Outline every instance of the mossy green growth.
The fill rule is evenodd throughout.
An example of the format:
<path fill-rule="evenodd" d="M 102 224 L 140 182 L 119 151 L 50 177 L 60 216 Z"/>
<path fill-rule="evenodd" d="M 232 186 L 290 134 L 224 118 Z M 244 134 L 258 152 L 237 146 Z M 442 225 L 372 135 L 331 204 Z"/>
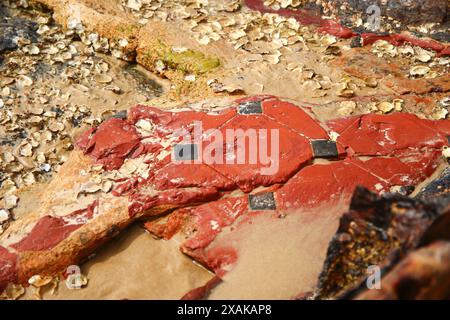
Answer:
<path fill-rule="evenodd" d="M 208 57 L 201 52 L 189 49 L 187 50 L 178 52 L 173 50 L 167 45 L 160 41 L 158 41 L 153 53 L 149 53 L 150 57 L 156 55 L 156 59 L 161 61 L 171 69 L 181 71 L 185 73 L 200 74 L 207 73 L 220 66 L 220 59 L 213 57 Z"/>

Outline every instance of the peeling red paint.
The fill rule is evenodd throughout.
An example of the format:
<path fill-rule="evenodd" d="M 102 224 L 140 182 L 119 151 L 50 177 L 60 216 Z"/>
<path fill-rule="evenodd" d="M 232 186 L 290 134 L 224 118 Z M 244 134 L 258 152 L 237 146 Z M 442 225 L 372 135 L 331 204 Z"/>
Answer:
<path fill-rule="evenodd" d="M 167 207 L 169 209 L 172 207 L 177 207 L 187 205 L 193 205 L 207 201 L 211 201 L 220 198 L 220 194 L 216 187 L 210 186 L 212 187 L 198 188 L 172 189 L 158 192 L 158 195 L 147 195 L 142 189 L 130 195 L 129 200 L 130 200 L 129 211 L 130 217 L 134 217 L 139 213 L 144 213 L 158 206 Z"/>
<path fill-rule="evenodd" d="M 189 214 L 192 228 L 195 229 L 195 237 L 192 238 L 183 243 L 183 247 L 187 250 L 194 250 L 198 248 L 203 248 L 210 244 L 217 234 L 219 234 L 223 228 L 230 225 L 241 215 L 247 211 L 248 207 L 248 203 L 246 197 L 239 197 L 237 198 L 227 198 L 205 205 L 191 209 Z"/>
<path fill-rule="evenodd" d="M 276 217 L 286 213 L 318 208 L 327 203 L 349 203 L 352 193 L 357 186 L 363 186 L 378 193 L 389 192 L 392 187 L 408 187 L 416 185 L 428 177 L 436 170 L 441 154 L 441 147 L 448 146 L 449 122 L 423 120 L 413 115 L 401 113 L 395 113 L 388 115 L 378 115 L 372 114 L 333 120 L 326 123 L 327 127 L 338 134 L 338 145 L 343 158 L 324 164 L 312 164 L 307 162 L 313 157 L 309 148 L 302 150 L 302 144 L 290 136 L 289 140 L 296 141 L 293 145 L 280 141 L 280 151 L 298 149 L 300 153 L 288 154 L 287 159 L 305 159 L 297 163 L 308 163 L 304 167 L 296 168 L 292 177 L 289 170 L 282 172 L 281 176 L 288 177 L 280 186 L 272 189 L 277 206 L 275 211 L 249 211 L 248 196 L 230 197 L 191 208 L 178 210 L 170 216 L 166 222 L 150 222 L 146 224 L 147 228 L 162 237 L 168 239 L 181 230 L 190 236 L 181 246 L 182 251 L 216 272 L 223 272 L 224 266 L 232 264 L 237 258 L 237 251 L 232 245 L 224 246 L 216 244 L 213 251 L 211 245 L 226 226 L 238 227 L 245 221 L 251 221 L 251 217 L 262 214 Z M 308 142 L 316 138 L 328 139 L 328 134 L 319 124 L 300 109 L 293 110 L 290 104 L 274 99 L 268 99 L 262 103 L 263 114 L 272 120 L 296 132 Z M 270 126 L 261 114 L 250 116 L 238 116 L 227 123 L 222 129 L 228 126 L 246 128 L 252 123 L 256 126 Z M 214 166 L 218 171 L 232 178 L 238 176 L 247 179 L 259 180 L 258 174 L 253 173 L 246 176 L 244 171 L 234 172 L 230 166 Z M 257 185 L 251 185 L 247 188 L 237 183 L 241 190 L 250 191 Z M 186 170 L 181 176 L 190 175 Z M 268 185 L 275 186 L 274 180 Z M 236 225 L 238 217 L 241 221 Z"/>
<path fill-rule="evenodd" d="M 40 219 L 29 235 L 17 243 L 10 245 L 19 252 L 28 251 L 40 251 L 52 249 L 55 246 L 70 235 L 73 231 L 81 227 L 81 225 L 67 225 L 63 219 L 50 216 L 45 216 Z"/>
<path fill-rule="evenodd" d="M 209 166 L 205 164 L 170 163 L 157 171 L 152 177 L 151 181 L 157 190 L 164 190 L 176 188 L 203 187 L 213 186 L 220 190 L 231 190 L 235 188 L 235 183 Z"/>
<path fill-rule="evenodd" d="M 437 41 L 430 39 L 421 39 L 416 37 L 412 35 L 404 34 L 378 35 L 373 33 L 362 33 L 361 36 L 363 40 L 363 45 L 369 45 L 379 40 L 383 40 L 387 41 L 393 45 L 400 46 L 408 43 L 414 46 L 420 47 L 424 49 L 430 50 L 442 53 L 447 47 L 441 43 Z"/>
<path fill-rule="evenodd" d="M 269 167 L 267 164 L 263 164 L 258 157 L 256 164 L 250 161 L 250 148 L 255 146 L 252 141 L 246 139 L 245 148 L 245 163 L 241 164 L 229 164 L 223 161 L 223 164 L 215 163 L 210 166 L 234 182 L 243 192 L 249 192 L 259 186 L 269 186 L 276 183 L 280 183 L 284 182 L 304 165 L 312 159 L 312 150 L 308 139 L 286 126 L 263 115 L 256 115 L 252 116 L 242 115 L 238 115 L 227 123 L 224 127 L 220 129 L 223 136 L 227 136 L 227 130 L 241 129 L 245 131 L 263 129 L 267 130 L 267 139 L 265 143 L 270 146 L 274 143 L 271 138 L 271 130 L 278 130 L 279 134 L 279 145 L 280 155 L 278 163 L 278 171 L 268 175 L 261 174 L 261 168 Z M 237 145 L 237 141 L 235 140 L 232 151 L 236 153 L 243 145 Z M 268 153 L 272 152 L 269 147 Z M 258 138 L 262 137 L 259 134 Z"/>
<path fill-rule="evenodd" d="M 421 148 L 426 147 L 440 149 L 449 142 L 439 129 L 446 131 L 447 124 L 443 121 L 441 122 L 430 122 L 423 120 L 412 114 L 398 113 L 394 113 L 387 116 L 383 115 L 371 114 L 327 121 L 327 126 L 340 135 L 338 141 L 347 147 L 349 147 L 358 155 L 362 156 L 385 155 L 391 155 L 397 150 L 402 150 L 410 147 Z"/>
<path fill-rule="evenodd" d="M 327 139 L 329 138 L 327 133 L 317 121 L 316 121 L 304 111 L 298 107 L 293 106 L 291 103 L 279 100 L 280 99 L 272 99 L 267 101 L 263 102 L 262 106 L 264 115 L 282 124 L 309 139 Z"/>
<path fill-rule="evenodd" d="M 43 251 L 52 249 L 54 247 L 69 236 L 72 232 L 83 226 L 87 220 L 92 219 L 94 211 L 97 206 L 97 201 L 85 209 L 78 210 L 63 217 L 56 217 L 48 215 L 41 218 L 33 228 L 30 233 L 18 242 L 13 244 L 10 246 L 19 252 L 30 251 Z"/>
<path fill-rule="evenodd" d="M 139 105 L 130 110 L 128 120 L 114 121 L 114 125 L 126 127 L 122 131 L 133 131 L 132 126 L 138 121 L 144 119 L 149 120 L 154 125 L 153 138 L 168 139 L 180 128 L 184 128 L 192 135 L 194 121 L 201 121 L 204 130 L 215 128 L 225 137 L 228 129 L 276 129 L 280 131 L 279 140 L 280 153 L 279 170 L 271 175 L 262 175 L 260 171 L 263 164 L 259 162 L 251 164 L 248 158 L 250 144 L 246 143 L 246 161 L 242 164 L 227 164 L 224 158 L 222 163 L 181 163 L 172 161 L 170 153 L 173 144 L 180 140 L 174 139 L 168 147 L 162 147 L 156 142 L 146 149 L 143 136 L 132 144 L 139 146 L 134 153 L 124 152 L 111 152 L 120 155 L 122 161 L 125 154 L 129 157 L 140 155 L 154 155 L 149 164 L 149 178 L 137 176 L 124 180 L 113 191 L 116 196 L 129 194 L 130 203 L 129 208 L 131 217 L 150 210 L 156 206 L 176 207 L 219 199 L 225 192 L 239 188 L 244 192 L 249 192 L 260 186 L 271 186 L 288 182 L 276 195 L 282 194 L 284 189 L 295 182 L 295 175 L 303 175 L 319 167 L 319 176 L 328 172 L 327 176 L 311 178 L 311 191 L 303 192 L 305 196 L 303 203 L 316 203 L 330 199 L 336 194 L 343 192 L 351 193 L 357 182 L 370 188 L 377 184 L 379 190 L 387 191 L 393 185 L 413 185 L 424 179 L 435 169 L 439 154 L 437 150 L 448 144 L 447 137 L 450 127 L 447 123 L 422 120 L 413 115 L 400 113 L 388 115 L 367 115 L 333 120 L 326 123 L 327 127 L 338 134 L 337 145 L 339 157 L 343 162 L 320 167 L 310 166 L 313 157 L 311 141 L 317 139 L 329 140 L 328 133 L 320 124 L 299 107 L 291 103 L 269 96 L 260 96 L 237 100 L 228 108 L 214 114 L 198 111 L 189 111 L 172 112 Z M 235 107 L 240 104 L 253 103 L 261 101 L 261 114 L 238 114 Z M 102 139 L 97 139 L 98 130 L 90 135 L 90 140 L 99 141 L 98 150 L 110 150 L 109 145 L 122 145 L 121 141 L 117 143 L 108 142 L 106 146 L 101 145 Z M 363 162 L 352 158 L 357 156 L 383 156 L 387 159 L 372 159 Z M 343 171 L 341 187 L 336 187 L 336 173 Z M 157 160 L 163 149 L 167 150 L 169 154 Z M 305 178 L 303 188 L 307 188 L 308 178 Z M 324 186 L 317 185 L 316 181 L 324 181 Z M 210 141 L 201 140 L 204 147 Z"/>
<path fill-rule="evenodd" d="M 126 158 L 133 158 L 144 155 L 149 156 L 147 178 L 137 175 L 121 181 L 113 191 L 115 195 L 128 195 L 130 216 L 142 215 L 157 207 L 169 209 L 186 206 L 194 207 L 176 210 L 163 222 L 159 220 L 146 223 L 146 227 L 158 236 L 168 239 L 180 231 L 189 235 L 181 246 L 181 250 L 220 275 L 238 259 L 238 252 L 234 244 L 224 244 L 216 241 L 217 237 L 224 229 L 237 228 L 243 224 L 252 222 L 252 216 L 265 215 L 275 218 L 281 215 L 309 210 L 313 211 L 325 204 L 348 203 L 355 188 L 360 185 L 378 193 L 389 192 L 392 187 L 406 187 L 415 186 L 434 172 L 441 156 L 441 148 L 449 145 L 450 126 L 448 121 L 435 121 L 423 120 L 411 114 L 397 113 L 386 115 L 371 114 L 328 121 L 323 125 L 298 106 L 271 96 L 259 96 L 237 100 L 226 109 L 213 113 L 191 110 L 176 112 L 166 111 L 144 106 L 136 106 L 129 111 L 127 120 L 113 123 L 119 126 L 133 127 L 139 120 L 148 120 L 155 126 L 149 137 L 141 137 L 132 143 L 137 146 L 133 152 L 111 152 L 120 155 L 121 163 Z M 279 149 L 280 153 L 279 170 L 271 175 L 262 175 L 260 169 L 264 164 L 259 161 L 253 164 L 248 161 L 249 143 L 245 144 L 246 160 L 244 164 L 225 163 L 183 163 L 171 161 L 172 146 L 181 141 L 175 133 L 181 128 L 188 132 L 188 137 L 194 138 L 194 121 L 201 121 L 204 130 L 217 129 L 225 138 L 229 129 L 279 129 Z M 330 141 L 329 130 L 337 133 L 337 156 L 326 163 L 313 163 L 314 155 L 312 141 L 319 140 Z M 268 210 L 254 210 L 250 208 L 249 193 L 261 186 L 271 187 L 263 192 L 272 192 L 277 208 Z M 116 143 L 110 142 L 104 148 L 99 138 L 99 150 L 109 149 Z M 238 189 L 245 194 L 238 196 L 228 193 Z M 97 131 L 89 133 L 91 140 L 96 141 Z M 204 149 L 210 141 L 201 139 L 201 145 Z M 247 114 L 240 107 L 253 109 Z"/>
<path fill-rule="evenodd" d="M 118 169 L 127 159 L 142 157 L 145 172 L 133 173 L 117 182 L 112 194 L 128 197 L 130 217 L 155 214 L 182 207 L 190 207 L 177 210 L 164 219 L 146 223 L 147 229 L 166 240 L 181 231 L 186 237 L 180 249 L 221 276 L 239 259 L 238 243 L 223 243 L 223 231 L 232 232 L 244 225 L 253 223 L 253 218 L 263 215 L 275 220 L 282 215 L 305 213 L 313 215 L 325 205 L 348 203 L 355 188 L 360 185 L 378 193 L 388 192 L 394 187 L 414 187 L 435 172 L 442 156 L 442 147 L 449 146 L 450 120 L 436 121 L 424 120 L 410 114 L 396 113 L 385 115 L 372 114 L 332 120 L 323 124 L 296 105 L 270 96 L 248 97 L 231 103 L 230 107 L 213 113 L 192 110 L 176 112 L 166 111 L 144 106 L 130 108 L 128 120 L 110 119 L 96 129 L 88 130 L 78 141 L 78 147 L 108 170 Z M 259 170 L 265 165 L 260 160 L 253 164 L 184 163 L 171 160 L 173 145 L 180 141 L 174 132 L 183 127 L 191 138 L 194 134 L 193 121 L 201 121 L 204 130 L 215 129 L 226 136 L 227 129 L 279 129 L 279 170 L 271 175 L 262 175 Z M 95 216 L 98 201 L 84 209 L 59 217 L 47 215 L 40 219 L 27 236 L 10 246 L 18 252 L 50 250 Z M 16 263 L 17 255 L 0 246 L 0 286 L 17 278 Z M 148 120 L 154 125 L 148 137 L 141 136 L 136 125 L 139 120 Z M 333 157 L 327 157 L 317 151 L 317 140 L 333 147 Z M 270 195 L 265 200 L 273 203 L 263 209 L 254 203 L 254 198 L 262 195 Z M 330 130 L 337 134 L 336 146 L 330 137 Z M 329 161 L 312 161 L 323 156 Z M 247 157 L 249 144 L 245 143 Z M 207 141 L 199 140 L 203 147 Z M 234 148 L 238 144 L 233 140 Z"/>
<path fill-rule="evenodd" d="M 127 158 L 134 158 L 144 155 L 149 155 L 153 157 L 149 164 L 148 178 L 132 177 L 121 182 L 112 192 L 117 196 L 129 194 L 130 200 L 130 216 L 147 211 L 157 205 L 184 205 L 194 202 L 203 202 L 220 197 L 222 192 L 239 188 L 246 193 L 259 186 L 268 186 L 285 182 L 313 158 L 310 139 L 328 139 L 328 133 L 304 111 L 293 104 L 268 96 L 258 96 L 235 101 L 229 108 L 213 113 L 194 111 L 170 112 L 140 105 L 130 109 L 127 120 L 109 120 L 95 131 L 90 130 L 78 144 L 87 153 L 110 169 L 116 168 Z M 201 121 L 203 132 L 214 128 L 226 138 L 229 130 L 255 130 L 261 138 L 260 130 L 265 130 L 267 136 L 259 141 L 259 147 L 262 143 L 272 146 L 271 128 L 279 131 L 279 147 L 281 151 L 277 171 L 268 175 L 261 174 L 261 168 L 269 166 L 258 157 L 255 163 L 249 160 L 250 149 L 255 143 L 246 139 L 245 148 L 245 163 L 227 163 L 226 158 L 222 157 L 222 163 L 211 163 L 187 164 L 171 161 L 172 146 L 181 140 L 175 136 L 181 127 L 193 138 L 193 121 Z M 155 128 L 149 137 L 141 137 L 137 141 L 134 126 L 140 120 L 149 120 Z M 262 114 L 238 114 L 236 107 L 249 102 L 261 102 Z M 107 130 L 112 127 L 117 133 L 125 132 L 117 142 L 115 137 L 105 138 Z M 233 141 L 232 152 L 236 154 L 238 150 L 236 136 Z M 205 149 L 211 141 L 203 138 L 201 142 Z M 227 145 L 213 152 L 221 151 L 226 155 Z M 158 158 L 164 150 L 168 151 L 168 155 Z M 339 153 L 344 154 L 345 150 L 340 146 Z M 266 153 L 269 157 L 272 150 L 268 149 Z M 132 143 L 127 143 L 131 133 Z M 162 147 L 163 141 L 170 146 Z"/>
<path fill-rule="evenodd" d="M 135 128 L 122 119 L 113 118 L 106 121 L 102 124 L 94 131 L 90 130 L 80 137 L 77 145 L 87 154 L 93 157 L 98 164 L 103 164 L 107 170 L 117 169 L 122 165 L 124 160 L 139 144 L 140 138 Z"/>

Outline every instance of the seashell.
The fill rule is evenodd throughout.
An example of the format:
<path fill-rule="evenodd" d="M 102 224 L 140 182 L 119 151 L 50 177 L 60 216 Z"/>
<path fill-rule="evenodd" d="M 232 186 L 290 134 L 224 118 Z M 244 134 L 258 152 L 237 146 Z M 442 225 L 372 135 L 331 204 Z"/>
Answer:
<path fill-rule="evenodd" d="M 0 301 L 4 296 L 4 298 L 12 300 L 15 300 L 22 296 L 24 293 L 25 295 L 25 290 L 23 286 L 19 284 L 14 284 L 10 283 L 6 288 L 4 291 L 5 292 L 1 295 L 0 296 Z"/>
<path fill-rule="evenodd" d="M 449 107 L 450 105 L 450 97 L 447 97 L 443 99 L 439 102 L 441 106 L 445 107 Z"/>
<path fill-rule="evenodd" d="M 343 101 L 345 102 L 341 102 L 337 111 L 339 115 L 344 116 L 348 116 L 352 114 L 355 110 L 357 105 L 354 101 Z"/>
<path fill-rule="evenodd" d="M 35 183 L 36 181 L 34 174 L 31 172 L 30 172 L 26 174 L 22 177 L 23 179 L 23 180 L 27 186 L 29 186 Z"/>
<path fill-rule="evenodd" d="M 387 102 L 382 102 L 378 104 L 377 109 L 382 112 L 384 113 L 388 113 L 392 111 L 395 107 L 393 103 Z"/>
<path fill-rule="evenodd" d="M 140 119 L 140 120 L 136 122 L 135 126 L 139 129 L 143 135 L 150 135 L 153 130 L 153 124 L 149 121 L 144 119 Z"/>
<path fill-rule="evenodd" d="M 19 75 L 18 78 L 17 82 L 19 86 L 20 87 L 24 87 L 31 86 L 33 84 L 33 80 L 29 77 L 24 75 Z"/>
<path fill-rule="evenodd" d="M 376 88 L 378 86 L 378 82 L 377 79 L 373 78 L 368 78 L 370 79 L 367 79 L 365 83 L 368 87 L 372 88 Z"/>
<path fill-rule="evenodd" d="M 9 220 L 10 216 L 10 214 L 8 210 L 4 209 L 0 209 L 0 223 L 3 223 Z"/>
<path fill-rule="evenodd" d="M 111 191 L 113 184 L 112 182 L 108 180 L 108 181 L 103 182 L 101 188 L 102 192 L 108 193 L 107 192 Z"/>
<path fill-rule="evenodd" d="M 393 102 L 394 106 L 394 110 L 397 111 L 402 111 L 404 100 L 400 99 L 394 99 Z"/>
<path fill-rule="evenodd" d="M 32 145 L 28 143 L 27 143 L 21 147 L 20 150 L 20 155 L 25 156 L 23 157 L 28 157 L 32 156 L 33 152 L 32 151 Z"/>
<path fill-rule="evenodd" d="M 17 206 L 19 199 L 18 197 L 14 195 L 6 194 L 3 198 L 4 208 L 8 210 L 15 208 Z"/>
<path fill-rule="evenodd" d="M 128 0 L 127 4 L 125 5 L 129 8 L 133 10 L 138 11 L 142 8 L 142 2 L 139 0 Z"/>
<path fill-rule="evenodd" d="M 15 159 L 14 155 L 12 153 L 8 152 L 5 152 L 2 154 L 2 158 L 4 162 L 8 164 L 9 163 L 13 162 Z"/>
<path fill-rule="evenodd" d="M 438 120 L 446 119 L 448 114 L 448 110 L 444 108 L 440 108 L 434 112 L 431 116 L 433 119 Z"/>
<path fill-rule="evenodd" d="M 426 66 L 415 66 L 410 69 L 410 75 L 415 76 L 423 76 L 427 74 L 430 70 L 430 68 Z"/>
<path fill-rule="evenodd" d="M 45 276 L 35 275 L 31 277 L 30 277 L 28 281 L 29 284 L 32 285 L 37 288 L 43 287 L 51 282 L 53 278 L 49 276 Z"/>
<path fill-rule="evenodd" d="M 330 35 L 326 35 L 322 37 L 320 41 L 322 45 L 327 46 L 329 46 L 336 43 L 337 42 L 337 38 L 334 36 Z"/>
<path fill-rule="evenodd" d="M 28 53 L 32 55 L 38 55 L 40 53 L 40 49 L 35 45 L 32 45 L 28 47 Z"/>
<path fill-rule="evenodd" d="M 55 121 L 51 121 L 48 126 L 49 130 L 52 132 L 56 132 L 63 131 L 65 129 L 65 125 L 61 122 Z"/>
<path fill-rule="evenodd" d="M 102 84 L 111 83 L 112 81 L 112 77 L 108 75 L 103 74 L 99 74 L 94 77 L 95 81 L 97 81 L 99 83 L 104 83 Z"/>

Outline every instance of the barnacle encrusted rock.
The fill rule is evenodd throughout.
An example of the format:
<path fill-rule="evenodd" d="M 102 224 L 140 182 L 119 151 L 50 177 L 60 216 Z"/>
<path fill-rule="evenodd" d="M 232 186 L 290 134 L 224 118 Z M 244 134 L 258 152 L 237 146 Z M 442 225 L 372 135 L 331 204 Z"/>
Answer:
<path fill-rule="evenodd" d="M 348 290 L 359 284 L 362 279 L 366 279 L 368 267 L 375 266 L 382 268 L 390 267 L 395 262 L 417 247 L 425 231 L 439 215 L 437 208 L 430 204 L 394 194 L 379 198 L 366 190 L 358 188 L 353 196 L 350 211 L 341 218 L 339 228 L 330 244 L 323 272 L 320 277 L 319 288 L 317 294 L 318 298 L 325 298 L 338 296 Z"/>

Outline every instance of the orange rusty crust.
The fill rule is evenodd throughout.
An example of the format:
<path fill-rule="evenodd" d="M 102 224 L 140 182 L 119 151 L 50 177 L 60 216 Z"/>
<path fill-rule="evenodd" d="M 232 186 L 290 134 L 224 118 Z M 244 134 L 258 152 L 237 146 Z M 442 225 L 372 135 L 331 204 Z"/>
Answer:
<path fill-rule="evenodd" d="M 439 77 L 428 79 L 420 78 L 422 79 L 396 78 L 384 81 L 387 86 L 396 92 L 396 93 L 401 95 L 410 93 L 421 94 L 425 94 L 435 92 L 446 92 L 450 91 L 450 74 L 447 73 Z"/>
<path fill-rule="evenodd" d="M 372 78 L 378 79 L 389 88 L 399 95 L 410 94 L 416 94 L 421 95 L 431 93 L 442 93 L 450 91 L 450 74 L 446 73 L 438 77 L 429 79 L 423 78 L 413 79 L 415 78 L 408 78 L 409 73 L 409 69 L 396 62 L 392 61 L 385 57 L 381 58 L 372 54 L 368 48 L 358 48 L 345 53 L 340 57 L 336 58 L 332 63 L 332 65 L 341 69 L 350 75 L 365 80 Z"/>

